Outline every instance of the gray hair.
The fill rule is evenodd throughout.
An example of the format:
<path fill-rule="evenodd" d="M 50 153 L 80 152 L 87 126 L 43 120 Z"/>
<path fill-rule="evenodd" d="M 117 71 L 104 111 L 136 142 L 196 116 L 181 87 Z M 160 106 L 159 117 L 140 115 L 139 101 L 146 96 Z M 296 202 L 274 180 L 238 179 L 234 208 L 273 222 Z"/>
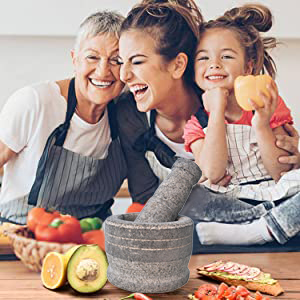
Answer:
<path fill-rule="evenodd" d="M 99 11 L 87 17 L 81 24 L 78 31 L 75 42 L 74 48 L 75 52 L 78 52 L 81 42 L 87 38 L 92 38 L 102 33 L 112 33 L 119 37 L 120 28 L 124 18 L 122 15 L 116 12 L 108 11 Z"/>

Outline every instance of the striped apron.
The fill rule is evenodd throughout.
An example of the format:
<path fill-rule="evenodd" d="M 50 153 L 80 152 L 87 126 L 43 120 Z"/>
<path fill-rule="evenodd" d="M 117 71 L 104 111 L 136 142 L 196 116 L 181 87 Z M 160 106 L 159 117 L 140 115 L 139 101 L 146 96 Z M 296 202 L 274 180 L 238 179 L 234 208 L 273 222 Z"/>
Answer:
<path fill-rule="evenodd" d="M 158 177 L 161 183 L 168 175 L 171 171 L 172 165 L 176 161 L 177 157 L 175 152 L 167 145 L 161 140 L 157 137 L 155 127 L 155 122 L 157 114 L 157 110 L 150 110 L 150 117 L 148 114 L 147 116 L 150 127 L 147 131 L 140 135 L 135 142 L 134 147 L 135 150 L 145 153 L 145 156 L 154 174 Z M 201 119 L 203 124 L 208 123 L 208 117 L 203 108 L 202 96 L 203 92 L 196 84 L 193 87 L 199 99 L 200 108 L 197 113 L 198 117 Z"/>
<path fill-rule="evenodd" d="M 108 105 L 108 114 L 112 140 L 108 150 L 108 156 L 104 159 L 98 159 L 82 155 L 65 149 L 63 145 L 70 125 L 70 121 L 75 111 L 77 103 L 75 92 L 75 82 L 73 77 L 70 83 L 68 94 L 68 100 L 66 117 L 65 122 L 56 128 L 49 137 L 39 162 L 34 183 L 29 194 L 21 198 L 10 201 L 0 205 L 1 217 L 0 221 L 8 221 L 21 224 L 25 224 L 28 211 L 35 206 L 42 207 L 50 210 L 54 209 L 59 211 L 64 214 L 69 214 L 79 218 L 90 216 L 97 216 L 104 219 L 111 214 L 110 209 L 114 201 L 113 197 L 117 192 L 126 176 L 127 170 L 126 164 L 119 141 L 117 127 L 115 111 L 115 105 L 112 100 Z"/>
<path fill-rule="evenodd" d="M 227 173 L 232 176 L 230 184 L 226 187 L 208 183 L 207 181 L 203 183 L 206 187 L 215 192 L 222 193 L 234 198 L 245 199 L 260 201 L 275 201 L 285 199 L 294 195 L 300 191 L 300 169 L 290 171 L 281 177 L 277 183 L 271 178 L 264 166 L 256 139 L 255 132 L 252 126 L 237 124 L 226 124 L 226 136 L 229 155 L 228 160 Z M 204 132 L 207 130 L 204 127 Z"/>
<path fill-rule="evenodd" d="M 167 145 L 160 140 L 157 136 L 155 130 L 155 121 L 157 113 L 156 110 L 151 110 L 149 119 L 150 127 L 149 129 L 138 137 L 134 144 L 134 149 L 140 152 L 145 153 L 145 156 L 148 161 L 151 168 L 154 174 L 158 177 L 160 182 L 161 182 L 167 177 L 171 170 L 173 164 L 177 158 L 174 151 Z"/>

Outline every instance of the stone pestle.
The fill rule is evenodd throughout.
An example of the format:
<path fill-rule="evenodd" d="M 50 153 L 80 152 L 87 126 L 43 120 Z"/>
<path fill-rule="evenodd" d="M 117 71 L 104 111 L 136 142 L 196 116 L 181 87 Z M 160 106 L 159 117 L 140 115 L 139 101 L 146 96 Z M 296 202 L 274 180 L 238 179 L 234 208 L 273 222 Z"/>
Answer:
<path fill-rule="evenodd" d="M 182 158 L 178 158 L 173 165 L 171 172 L 164 180 L 157 189 L 153 196 L 148 200 L 145 206 L 134 222 L 137 223 L 155 223 L 175 221 L 180 211 L 183 207 L 193 187 L 199 180 L 201 176 L 201 171 L 197 164 L 190 160 Z"/>
<path fill-rule="evenodd" d="M 152 293 L 162 293 L 174 291 L 187 283 L 190 274 L 188 266 L 192 251 L 193 239 L 193 222 L 190 218 L 178 215 L 186 201 L 194 185 L 199 181 L 201 174 L 199 167 L 192 161 L 179 157 L 173 165 L 171 172 L 163 181 L 140 213 L 131 213 L 109 216 L 104 223 L 106 253 L 109 265 L 107 272 L 108 281 L 117 287 L 131 292 Z"/>

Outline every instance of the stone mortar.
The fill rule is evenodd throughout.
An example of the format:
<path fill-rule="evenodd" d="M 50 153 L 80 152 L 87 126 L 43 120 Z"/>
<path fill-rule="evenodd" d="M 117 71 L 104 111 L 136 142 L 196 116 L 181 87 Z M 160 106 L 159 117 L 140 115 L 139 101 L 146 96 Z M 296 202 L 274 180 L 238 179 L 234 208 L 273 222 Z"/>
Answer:
<path fill-rule="evenodd" d="M 127 214 L 111 216 L 105 222 L 105 241 L 106 253 L 109 264 L 107 275 L 109 282 L 120 288 L 131 292 L 152 293 L 162 293 L 174 291 L 187 283 L 190 273 L 188 267 L 192 250 L 193 222 L 190 218 L 181 215 L 175 222 L 153 223 L 133 223 L 138 213 Z"/>
<path fill-rule="evenodd" d="M 154 293 L 161 293 L 174 291 L 184 285 L 189 280 L 189 272 L 188 265 L 192 251 L 193 227 L 193 222 L 190 218 L 178 215 L 191 191 L 193 186 L 199 181 L 201 174 L 199 167 L 192 161 L 180 158 L 176 160 L 169 175 L 161 184 L 140 213 L 126 214 L 110 216 L 104 223 L 106 253 L 109 264 L 107 275 L 109 281 L 114 285 L 120 288 L 131 292 Z"/>

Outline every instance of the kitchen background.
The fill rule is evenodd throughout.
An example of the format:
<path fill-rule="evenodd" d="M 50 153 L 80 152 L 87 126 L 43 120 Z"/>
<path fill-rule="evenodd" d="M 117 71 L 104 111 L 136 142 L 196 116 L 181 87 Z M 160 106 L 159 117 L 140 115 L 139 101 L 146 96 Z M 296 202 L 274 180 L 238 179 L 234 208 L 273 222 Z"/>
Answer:
<path fill-rule="evenodd" d="M 0 110 L 10 95 L 16 90 L 30 83 L 45 80 L 56 80 L 72 76 L 72 67 L 70 54 L 77 29 L 82 20 L 89 14 L 96 11 L 105 9 L 118 11 L 125 15 L 134 4 L 139 1 L 133 0 L 20 0 L 0 0 L 0 81 L 1 85 L 0 104 Z M 213 18 L 221 14 L 227 9 L 245 3 L 260 3 L 268 6 L 274 14 L 274 26 L 269 35 L 277 37 L 280 42 L 277 49 L 273 50 L 272 54 L 276 62 L 278 70 L 277 82 L 281 96 L 292 110 L 296 128 L 300 131 L 300 93 L 298 89 L 300 85 L 299 77 L 300 65 L 300 0 L 266 0 L 262 1 L 226 0 L 196 0 L 200 7 L 205 19 Z M 118 199 L 122 204 L 115 213 L 122 212 L 130 202 L 130 198 Z"/>

